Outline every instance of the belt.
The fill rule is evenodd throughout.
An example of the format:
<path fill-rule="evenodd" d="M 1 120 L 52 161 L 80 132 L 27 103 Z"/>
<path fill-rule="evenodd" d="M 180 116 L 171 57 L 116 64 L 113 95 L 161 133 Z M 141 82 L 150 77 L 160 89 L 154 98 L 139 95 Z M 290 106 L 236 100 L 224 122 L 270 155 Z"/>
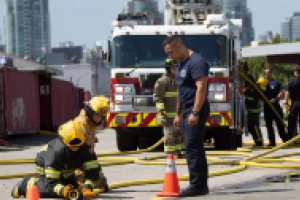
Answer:
<path fill-rule="evenodd" d="M 180 107 L 182 109 L 186 109 L 190 108 L 194 106 L 194 104 L 181 104 Z"/>

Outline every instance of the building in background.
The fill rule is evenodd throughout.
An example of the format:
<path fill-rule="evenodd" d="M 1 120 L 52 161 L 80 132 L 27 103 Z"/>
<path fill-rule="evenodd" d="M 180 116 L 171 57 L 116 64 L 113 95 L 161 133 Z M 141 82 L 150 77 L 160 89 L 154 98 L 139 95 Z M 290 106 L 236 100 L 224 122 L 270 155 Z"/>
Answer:
<path fill-rule="evenodd" d="M 125 5 L 123 9 L 123 14 L 127 14 L 129 13 L 134 14 L 143 13 L 147 14 L 147 19 L 146 21 L 142 21 L 139 23 L 144 24 L 156 24 L 161 25 L 159 24 L 164 24 L 164 14 L 158 10 L 158 4 L 157 0 L 128 0 Z"/>
<path fill-rule="evenodd" d="M 83 47 L 81 46 L 69 46 L 67 47 L 60 47 L 52 48 L 52 53 L 62 53 L 64 56 L 66 61 L 72 63 L 80 63 L 80 62 L 83 57 Z"/>
<path fill-rule="evenodd" d="M 247 7 L 247 0 L 223 0 L 223 12 L 226 16 L 227 18 L 232 19 L 241 19 L 243 20 L 243 24 L 241 36 L 242 42 L 243 45 L 248 44 L 250 44 L 254 39 L 255 32 L 253 26 L 252 18 L 252 14 L 250 10 Z"/>
<path fill-rule="evenodd" d="M 0 44 L 0 51 L 5 52 L 6 50 L 5 51 L 6 46 L 4 44 Z"/>
<path fill-rule="evenodd" d="M 50 17 L 48 4 L 48 0 L 5 0 L 4 7 L 5 11 L 4 22 L 5 20 L 5 25 L 4 33 L 5 37 L 6 49 L 7 53 L 35 61 L 42 57 L 47 53 L 51 51 L 50 30 Z"/>
<path fill-rule="evenodd" d="M 281 28 L 281 37 L 288 40 L 290 42 L 292 42 L 296 40 L 296 39 L 300 39 L 300 12 L 294 12 L 292 16 L 288 18 L 283 22 L 282 21 Z"/>
<path fill-rule="evenodd" d="M 94 64 L 88 64 L 56 65 L 50 65 L 50 67 L 59 70 L 63 71 L 63 75 L 61 76 L 56 76 L 57 79 L 73 82 L 74 86 L 82 88 L 86 91 L 91 91 L 91 96 L 101 95 L 110 96 L 110 69 L 104 67 L 103 61 L 99 61 L 98 64 L 92 63 Z"/>
<path fill-rule="evenodd" d="M 273 40 L 273 38 L 274 36 L 272 31 L 265 31 L 267 32 L 263 35 L 261 35 L 258 37 L 258 41 L 261 42 L 272 42 Z"/>

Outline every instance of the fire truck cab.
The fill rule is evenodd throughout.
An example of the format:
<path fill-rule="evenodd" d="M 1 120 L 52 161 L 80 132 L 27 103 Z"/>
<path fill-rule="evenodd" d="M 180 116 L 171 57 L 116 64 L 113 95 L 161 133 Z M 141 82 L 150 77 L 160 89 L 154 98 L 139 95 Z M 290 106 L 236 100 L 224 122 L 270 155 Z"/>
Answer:
<path fill-rule="evenodd" d="M 241 20 L 229 20 L 221 13 L 222 7 L 220 1 L 207 1 L 191 0 L 187 1 L 175 0 L 165 0 L 165 25 L 139 25 L 140 20 L 146 19 L 146 15 L 119 15 L 118 20 L 113 22 L 114 28 L 111 35 L 106 41 L 103 52 L 103 58 L 111 68 L 111 87 L 110 112 L 107 118 L 107 126 L 116 129 L 117 146 L 120 151 L 126 151 L 146 148 L 159 140 L 162 136 L 161 117 L 158 113 L 153 100 L 153 88 L 156 81 L 165 71 L 164 64 L 167 57 L 162 45 L 165 38 L 170 35 L 178 34 L 188 48 L 200 54 L 206 59 L 210 66 L 209 89 L 209 99 L 211 107 L 211 112 L 207 122 L 207 128 L 206 139 L 214 138 L 214 144 L 217 149 L 236 149 L 236 137 L 242 138 L 237 129 L 242 129 L 239 102 L 240 97 L 236 91 L 239 86 L 239 79 L 237 69 L 241 58 L 240 47 Z"/>

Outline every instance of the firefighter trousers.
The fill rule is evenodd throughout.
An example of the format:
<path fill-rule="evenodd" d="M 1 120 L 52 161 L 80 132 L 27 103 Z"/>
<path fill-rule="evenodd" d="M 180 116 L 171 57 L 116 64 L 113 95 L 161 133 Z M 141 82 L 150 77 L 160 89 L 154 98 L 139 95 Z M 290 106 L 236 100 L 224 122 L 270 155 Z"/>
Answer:
<path fill-rule="evenodd" d="M 18 184 L 18 190 L 20 195 L 25 197 L 26 195 L 27 186 L 28 187 L 35 186 L 37 187 L 39 192 L 40 198 L 60 198 L 63 196 L 60 196 L 54 192 L 54 188 L 53 190 L 46 187 L 45 180 L 44 182 L 45 177 L 38 174 L 34 175 L 36 176 L 28 176 L 24 177 L 22 181 Z M 64 185 L 68 185 L 70 184 L 74 186 L 72 187 L 79 189 L 75 176 L 71 176 L 71 177 L 62 181 L 62 184 Z"/>
<path fill-rule="evenodd" d="M 267 129 L 268 133 L 269 141 L 270 146 L 276 146 L 276 140 L 273 125 L 273 121 L 277 122 L 276 123 L 280 138 L 281 138 L 283 142 L 286 142 L 288 138 L 287 137 L 284 126 L 281 121 L 269 106 L 265 104 L 264 107 L 264 115 Z M 281 108 L 279 104 L 277 103 L 272 105 L 274 106 L 274 107 L 280 116 L 282 119 L 283 117 L 283 113 Z"/>
<path fill-rule="evenodd" d="M 298 119 L 298 118 L 300 115 L 300 101 L 296 101 L 291 105 L 290 112 L 288 120 L 288 139 L 292 139 L 297 133 L 295 133 L 297 129 L 296 128 L 297 123 Z"/>
<path fill-rule="evenodd" d="M 170 125 L 165 125 L 163 129 L 164 133 L 164 151 L 168 153 L 171 152 L 180 152 L 182 149 L 182 145 L 183 141 L 182 140 L 182 136 L 181 131 L 176 129 L 173 125 L 174 124 L 168 124 Z"/>
<path fill-rule="evenodd" d="M 254 113 L 248 112 L 248 130 L 251 134 L 256 145 L 259 146 L 263 146 L 263 139 L 260 127 L 260 113 Z"/>

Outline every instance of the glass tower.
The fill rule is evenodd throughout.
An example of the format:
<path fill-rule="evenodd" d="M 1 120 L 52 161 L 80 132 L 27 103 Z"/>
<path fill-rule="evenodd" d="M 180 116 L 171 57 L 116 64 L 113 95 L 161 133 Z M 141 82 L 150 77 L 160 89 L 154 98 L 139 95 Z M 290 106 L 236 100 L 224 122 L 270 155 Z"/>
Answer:
<path fill-rule="evenodd" d="M 33 60 L 42 57 L 44 53 L 50 52 L 51 47 L 50 42 L 50 20 L 48 4 L 48 0 L 5 0 L 5 32 L 7 53 Z"/>

